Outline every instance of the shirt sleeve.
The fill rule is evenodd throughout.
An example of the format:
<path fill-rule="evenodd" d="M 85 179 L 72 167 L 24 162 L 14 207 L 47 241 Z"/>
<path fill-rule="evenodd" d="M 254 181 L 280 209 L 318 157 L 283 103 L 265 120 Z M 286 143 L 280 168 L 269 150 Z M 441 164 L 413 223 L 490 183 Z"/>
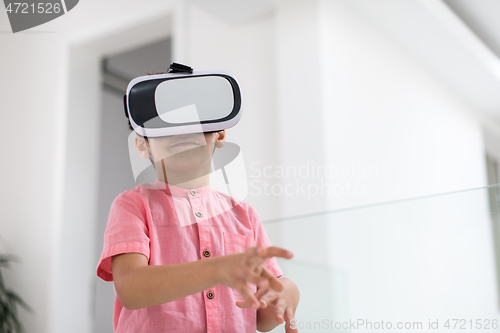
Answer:
<path fill-rule="evenodd" d="M 254 241 L 255 246 L 266 247 L 272 246 L 272 245 L 269 239 L 262 223 L 255 209 L 251 208 L 251 219 L 253 223 L 254 229 L 254 237 L 255 243 Z M 282 276 L 283 273 L 277 262 L 276 257 L 273 257 L 266 260 L 263 265 L 267 269 L 278 278 Z"/>
<path fill-rule="evenodd" d="M 97 268 L 97 276 L 105 281 L 113 281 L 111 261 L 112 256 L 124 253 L 140 253 L 147 257 L 149 262 L 150 253 L 149 242 L 149 234 L 147 226 L 145 209 L 143 204 L 140 199 L 134 197 L 134 193 L 127 191 L 120 194 L 114 201 L 111 206 L 107 224 L 104 236 L 104 246 Z"/>

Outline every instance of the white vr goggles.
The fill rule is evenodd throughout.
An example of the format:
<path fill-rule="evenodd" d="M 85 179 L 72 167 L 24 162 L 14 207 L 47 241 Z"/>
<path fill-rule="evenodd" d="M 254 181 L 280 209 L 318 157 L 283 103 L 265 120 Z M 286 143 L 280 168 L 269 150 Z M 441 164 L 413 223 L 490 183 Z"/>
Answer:
<path fill-rule="evenodd" d="M 173 63 L 168 73 L 138 77 L 129 82 L 124 99 L 125 113 L 132 127 L 136 133 L 144 137 L 156 137 L 205 132 L 215 132 L 230 128 L 238 122 L 241 116 L 241 95 L 239 86 L 234 75 L 226 72 L 193 72 L 192 68 L 184 65 Z"/>

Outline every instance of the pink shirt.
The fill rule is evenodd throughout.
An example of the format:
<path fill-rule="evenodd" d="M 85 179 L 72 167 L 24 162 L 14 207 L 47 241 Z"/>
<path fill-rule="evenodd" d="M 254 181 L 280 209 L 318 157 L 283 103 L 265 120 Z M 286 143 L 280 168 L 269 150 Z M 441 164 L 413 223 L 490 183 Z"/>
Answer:
<path fill-rule="evenodd" d="M 119 195 L 112 204 L 104 237 L 104 248 L 97 267 L 97 276 L 106 281 L 112 281 L 111 256 L 123 253 L 140 253 L 146 256 L 150 265 L 162 265 L 182 263 L 244 251 L 248 246 L 271 246 L 270 242 L 255 209 L 245 202 L 236 203 L 231 197 L 212 189 L 210 185 L 190 190 L 173 185 L 165 186 L 164 182 L 158 180 L 153 184 L 142 184 Z M 220 284 L 208 290 L 185 297 L 181 299 L 156 306 L 134 310 L 125 309 L 116 295 L 115 300 L 113 324 L 116 333 L 195 332 L 256 332 L 256 311 L 250 308 L 242 309 L 235 305 L 236 300 L 244 299 L 238 291 Z M 265 267 L 278 277 L 283 274 L 274 257 L 264 263 Z"/>

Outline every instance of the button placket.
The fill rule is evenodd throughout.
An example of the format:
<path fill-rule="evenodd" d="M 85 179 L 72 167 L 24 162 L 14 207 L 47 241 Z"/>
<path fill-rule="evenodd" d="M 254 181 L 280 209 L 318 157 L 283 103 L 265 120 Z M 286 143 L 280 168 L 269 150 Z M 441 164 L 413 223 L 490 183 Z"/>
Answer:
<path fill-rule="evenodd" d="M 191 204 L 193 218 L 197 220 L 197 227 L 199 239 L 199 246 L 198 248 L 200 260 L 206 259 L 212 256 L 212 251 L 215 251 L 212 245 L 212 241 L 211 226 L 208 219 L 210 214 L 204 205 L 204 196 L 197 192 L 195 196 L 188 193 L 188 197 Z M 218 287 L 216 287 L 204 292 L 205 296 L 205 309 L 207 324 L 207 333 L 217 333 L 220 331 L 219 326 L 219 305 L 215 293 Z M 201 218 L 195 216 L 198 211 L 201 214 Z M 217 256 L 217 251 L 213 253 L 213 254 Z"/>
<path fill-rule="evenodd" d="M 199 219 L 203 217 L 203 211 L 201 203 L 201 198 L 199 197 L 193 197 L 197 194 L 195 190 L 191 190 L 189 196 L 189 200 L 191 204 L 192 209 L 195 216 Z M 194 195 L 193 193 L 194 191 Z"/>
<path fill-rule="evenodd" d="M 200 243 L 199 244 L 200 258 L 203 259 L 208 258 L 212 256 L 212 246 L 210 230 L 211 229 L 209 225 L 207 225 L 206 221 L 200 221 L 198 224 L 198 231 Z"/>

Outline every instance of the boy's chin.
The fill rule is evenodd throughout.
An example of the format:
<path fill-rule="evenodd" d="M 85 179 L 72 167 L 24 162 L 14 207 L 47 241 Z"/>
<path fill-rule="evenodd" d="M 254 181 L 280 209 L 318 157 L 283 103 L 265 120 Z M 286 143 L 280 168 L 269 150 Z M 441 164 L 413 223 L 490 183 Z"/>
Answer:
<path fill-rule="evenodd" d="M 170 152 L 164 156 L 159 156 L 160 159 L 157 159 L 155 164 L 161 166 L 161 160 L 165 165 L 165 166 L 169 165 L 174 166 L 179 165 L 183 165 L 187 167 L 192 166 L 201 165 L 210 159 L 210 155 L 206 148 L 199 147 L 189 148 L 180 148 Z"/>
<path fill-rule="evenodd" d="M 200 173 L 209 173 L 210 167 L 210 160 L 209 156 L 202 156 L 198 155 L 192 156 L 175 156 L 175 155 L 164 159 L 163 163 L 168 178 L 169 174 L 173 176 L 189 180 L 194 179 L 193 177 L 199 177 Z M 155 163 L 156 165 L 156 169 L 160 171 L 163 167 L 161 161 L 159 161 Z M 205 170 L 207 172 L 202 172 Z"/>

